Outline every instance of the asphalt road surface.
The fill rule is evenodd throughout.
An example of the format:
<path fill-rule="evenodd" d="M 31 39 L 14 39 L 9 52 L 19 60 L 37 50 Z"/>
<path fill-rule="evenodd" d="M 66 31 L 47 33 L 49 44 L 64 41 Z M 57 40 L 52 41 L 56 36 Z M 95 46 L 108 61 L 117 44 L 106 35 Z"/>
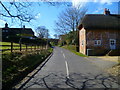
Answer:
<path fill-rule="evenodd" d="M 47 89 L 56 88 L 67 88 L 78 89 L 83 90 L 87 88 L 118 88 L 118 82 L 116 78 L 109 75 L 102 69 L 98 67 L 93 63 L 87 59 L 83 57 L 78 56 L 65 49 L 57 47 L 56 48 L 55 46 L 54 51 L 52 56 L 41 70 L 23 87 L 23 89 L 36 88 L 49 88 Z"/>

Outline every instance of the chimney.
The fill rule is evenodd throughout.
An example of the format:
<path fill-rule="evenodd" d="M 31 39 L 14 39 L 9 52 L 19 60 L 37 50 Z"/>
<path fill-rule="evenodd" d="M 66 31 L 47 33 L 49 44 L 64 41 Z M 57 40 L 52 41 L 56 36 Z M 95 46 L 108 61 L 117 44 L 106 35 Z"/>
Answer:
<path fill-rule="evenodd" d="M 25 29 L 25 25 L 23 25 L 24 30 Z"/>
<path fill-rule="evenodd" d="M 6 22 L 5 27 L 6 28 L 8 28 L 8 24 Z"/>
<path fill-rule="evenodd" d="M 108 8 L 108 15 L 110 15 L 110 12 Z"/>
<path fill-rule="evenodd" d="M 104 15 L 110 15 L 110 13 L 109 9 L 105 8 L 104 11 Z"/>

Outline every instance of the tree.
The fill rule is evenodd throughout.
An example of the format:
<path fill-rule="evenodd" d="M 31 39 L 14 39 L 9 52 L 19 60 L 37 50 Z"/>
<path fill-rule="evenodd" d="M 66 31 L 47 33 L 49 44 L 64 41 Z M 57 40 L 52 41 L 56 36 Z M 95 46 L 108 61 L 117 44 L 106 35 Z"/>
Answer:
<path fill-rule="evenodd" d="M 58 21 L 55 21 L 55 26 L 56 26 L 55 30 L 62 34 L 65 34 L 71 31 L 76 31 L 77 29 L 77 27 L 84 16 L 87 10 L 88 9 L 82 8 L 84 7 L 80 8 L 80 5 L 78 8 L 70 7 L 61 12 L 59 16 L 58 17 Z"/>
<path fill-rule="evenodd" d="M 48 31 L 49 33 L 48 28 L 47 30 L 45 26 L 40 26 L 36 28 L 37 37 L 42 38 L 48 38 L 49 34 Z"/>
<path fill-rule="evenodd" d="M 58 21 L 55 22 L 55 26 L 56 26 L 55 30 L 59 32 L 60 34 L 64 34 L 65 35 L 66 33 L 68 38 L 69 36 L 70 42 L 71 40 L 74 44 L 78 45 L 78 28 L 77 28 L 80 23 L 80 22 L 84 16 L 87 11 L 87 9 L 83 7 L 81 8 L 80 6 L 76 7 L 78 8 L 70 7 L 61 12 L 59 16 L 58 17 Z M 68 33 L 72 31 L 73 34 L 68 34 Z"/>
<path fill-rule="evenodd" d="M 22 21 L 25 22 L 30 22 L 33 18 L 34 20 L 34 15 L 30 12 L 29 8 L 31 7 L 32 3 L 30 2 L 15 2 L 15 0 L 11 1 L 13 2 L 4 2 L 0 1 L 0 6 L 2 6 L 2 12 L 0 12 L 0 16 L 7 17 L 8 18 L 20 20 L 22 23 Z"/>
<path fill-rule="evenodd" d="M 25 22 L 30 22 L 31 20 L 35 20 L 35 16 L 37 15 L 37 11 L 36 13 L 33 13 L 34 9 L 33 11 L 32 8 L 34 5 L 34 3 L 32 2 L 30 2 L 27 0 L 22 1 L 18 2 L 15 0 L 10 0 L 10 2 L 5 2 L 1 0 L 0 1 L 0 16 L 2 16 L 2 18 L 10 18 L 12 22 L 16 22 L 17 20 L 17 23 L 19 19 L 20 23 Z M 58 6 L 63 5 L 70 6 L 70 3 L 66 3 L 64 2 L 65 3 L 61 2 L 63 3 L 59 2 L 52 2 L 49 0 L 47 0 L 47 3 L 46 0 L 42 0 L 43 2 L 51 6 Z M 38 1 L 40 0 L 38 0 L 37 5 L 40 6 L 41 6 L 41 3 Z"/>
<path fill-rule="evenodd" d="M 80 5 L 77 7 L 70 7 L 61 12 L 59 16 L 58 17 L 58 21 L 55 22 L 56 27 L 55 30 L 56 32 L 57 30 L 60 34 L 64 34 L 65 35 L 64 40 L 68 45 L 71 44 L 77 45 L 76 46 L 76 51 L 79 51 L 79 37 L 78 30 L 78 26 L 80 23 L 85 14 L 86 14 L 87 10 L 86 8 L 82 7 Z"/>

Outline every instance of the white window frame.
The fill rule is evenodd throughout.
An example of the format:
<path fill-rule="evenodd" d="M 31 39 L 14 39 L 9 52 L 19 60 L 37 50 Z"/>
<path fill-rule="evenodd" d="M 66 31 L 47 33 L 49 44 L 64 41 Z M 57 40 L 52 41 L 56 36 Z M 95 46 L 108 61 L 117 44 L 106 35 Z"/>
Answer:
<path fill-rule="evenodd" d="M 101 40 L 94 40 L 94 45 L 97 46 L 95 45 L 100 46 L 101 44 Z M 95 42 L 96 42 L 96 43 L 95 44 Z"/>

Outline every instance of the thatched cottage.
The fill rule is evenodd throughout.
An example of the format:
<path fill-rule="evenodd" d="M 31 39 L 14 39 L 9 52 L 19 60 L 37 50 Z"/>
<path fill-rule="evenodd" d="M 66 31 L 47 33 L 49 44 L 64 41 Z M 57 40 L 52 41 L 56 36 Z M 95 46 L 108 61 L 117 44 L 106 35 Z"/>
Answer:
<path fill-rule="evenodd" d="M 120 50 L 120 15 L 116 14 L 110 14 L 110 11 L 106 9 L 104 10 L 104 14 L 89 14 L 85 15 L 85 16 L 82 21 L 78 28 L 79 28 L 79 49 L 80 49 L 79 51 L 84 54 L 89 55 L 104 55 L 109 54 L 113 52 L 118 51 Z M 117 54 L 118 56 L 118 52 L 116 52 Z"/>

